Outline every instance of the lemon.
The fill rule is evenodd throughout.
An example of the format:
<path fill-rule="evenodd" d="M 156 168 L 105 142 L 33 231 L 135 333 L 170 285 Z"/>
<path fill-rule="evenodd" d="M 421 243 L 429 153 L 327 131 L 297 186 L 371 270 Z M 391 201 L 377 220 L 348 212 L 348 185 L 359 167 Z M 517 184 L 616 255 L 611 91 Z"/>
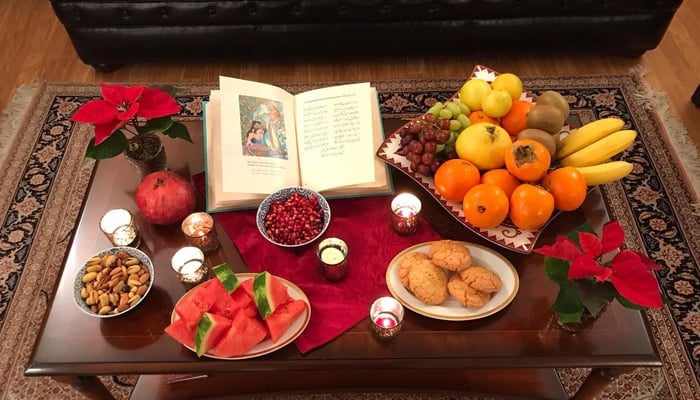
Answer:
<path fill-rule="evenodd" d="M 462 86 L 459 92 L 459 98 L 462 103 L 468 106 L 471 111 L 481 110 L 482 98 L 491 91 L 491 86 L 487 81 L 480 79 L 470 79 Z"/>
<path fill-rule="evenodd" d="M 491 84 L 492 89 L 498 89 L 507 91 L 510 95 L 512 100 L 518 100 L 520 97 L 523 90 L 523 85 L 521 79 L 517 75 L 510 73 L 504 73 L 497 76 Z"/>
<path fill-rule="evenodd" d="M 496 89 L 486 94 L 482 99 L 482 109 L 485 114 L 493 118 L 499 118 L 505 116 L 510 111 L 513 101 L 510 94 L 506 90 Z"/>

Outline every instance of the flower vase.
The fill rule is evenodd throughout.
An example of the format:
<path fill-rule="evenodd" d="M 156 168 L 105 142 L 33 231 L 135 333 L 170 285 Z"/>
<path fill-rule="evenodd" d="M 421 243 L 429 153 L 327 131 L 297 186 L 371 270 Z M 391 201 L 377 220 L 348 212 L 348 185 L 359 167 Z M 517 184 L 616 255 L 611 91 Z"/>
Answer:
<path fill-rule="evenodd" d="M 585 308 L 584 311 L 579 322 L 566 322 L 566 323 L 559 321 L 559 314 L 556 312 L 554 312 L 552 317 L 556 320 L 558 326 L 563 330 L 573 335 L 577 334 L 589 328 L 602 314 L 607 307 L 606 304 L 595 317 Z"/>
<path fill-rule="evenodd" d="M 167 169 L 167 159 L 164 146 L 160 138 L 156 134 L 148 133 L 150 134 L 139 135 L 130 139 L 127 148 L 124 152 L 125 157 L 136 170 L 141 179 L 152 172 Z"/>

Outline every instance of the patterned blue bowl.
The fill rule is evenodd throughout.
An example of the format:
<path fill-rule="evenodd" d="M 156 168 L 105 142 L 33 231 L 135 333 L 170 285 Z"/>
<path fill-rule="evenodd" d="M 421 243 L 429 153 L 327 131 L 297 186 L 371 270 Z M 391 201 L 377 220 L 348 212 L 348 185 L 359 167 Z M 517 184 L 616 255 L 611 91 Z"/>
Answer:
<path fill-rule="evenodd" d="M 315 191 L 304 187 L 289 187 L 277 191 L 267 196 L 261 203 L 258 208 L 256 218 L 257 227 L 262 236 L 266 238 L 269 242 L 282 247 L 295 248 L 304 246 L 313 242 L 325 233 L 330 223 L 331 216 L 330 207 L 327 201 L 322 195 Z M 314 237 L 306 242 L 298 244 L 285 244 L 277 242 L 270 237 L 266 232 L 265 225 L 265 219 L 272 201 L 275 200 L 282 200 L 287 198 L 294 192 L 306 197 L 312 196 L 317 199 L 323 213 L 323 225 L 319 233 Z"/>

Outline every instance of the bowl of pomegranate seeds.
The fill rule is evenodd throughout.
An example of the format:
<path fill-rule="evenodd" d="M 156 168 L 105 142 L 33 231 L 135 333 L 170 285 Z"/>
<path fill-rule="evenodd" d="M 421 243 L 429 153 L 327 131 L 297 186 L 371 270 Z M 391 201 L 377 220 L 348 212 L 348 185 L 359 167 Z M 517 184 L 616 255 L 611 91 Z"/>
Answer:
<path fill-rule="evenodd" d="M 262 201 L 257 211 L 256 221 L 259 231 L 268 241 L 283 247 L 300 247 L 313 242 L 324 233 L 329 225 L 331 216 L 329 204 L 323 196 L 313 190 L 302 187 L 288 187 L 272 193 Z"/>

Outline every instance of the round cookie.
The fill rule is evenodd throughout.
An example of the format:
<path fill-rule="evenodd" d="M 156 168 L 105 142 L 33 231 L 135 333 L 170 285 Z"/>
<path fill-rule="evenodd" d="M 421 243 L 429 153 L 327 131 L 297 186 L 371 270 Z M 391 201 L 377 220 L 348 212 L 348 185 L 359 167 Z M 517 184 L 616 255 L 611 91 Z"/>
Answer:
<path fill-rule="evenodd" d="M 440 240 L 432 243 L 429 248 L 429 255 L 434 264 L 448 270 L 458 272 L 470 267 L 472 261 L 469 249 L 462 243 L 451 240 Z"/>
<path fill-rule="evenodd" d="M 411 252 L 401 257 L 399 261 L 397 270 L 400 280 L 404 287 L 409 288 L 409 281 L 408 274 L 412 266 L 420 261 L 429 259 L 427 254 L 419 252 Z"/>
<path fill-rule="evenodd" d="M 410 269 L 408 275 L 409 285 L 409 289 L 419 300 L 428 305 L 438 305 L 445 301 L 449 295 L 447 287 L 447 277 L 444 271 L 429 260 L 422 260 L 413 265 Z"/>
<path fill-rule="evenodd" d="M 470 286 L 475 289 L 483 292 L 490 293 L 497 292 L 500 288 L 502 283 L 497 274 L 481 266 L 474 265 L 458 273 L 460 278 Z"/>
<path fill-rule="evenodd" d="M 460 278 L 459 274 L 453 274 L 449 280 L 447 286 L 449 294 L 457 300 L 461 304 L 466 307 L 475 308 L 483 307 L 490 299 L 491 295 L 488 293 L 477 290 L 473 288 Z"/>

